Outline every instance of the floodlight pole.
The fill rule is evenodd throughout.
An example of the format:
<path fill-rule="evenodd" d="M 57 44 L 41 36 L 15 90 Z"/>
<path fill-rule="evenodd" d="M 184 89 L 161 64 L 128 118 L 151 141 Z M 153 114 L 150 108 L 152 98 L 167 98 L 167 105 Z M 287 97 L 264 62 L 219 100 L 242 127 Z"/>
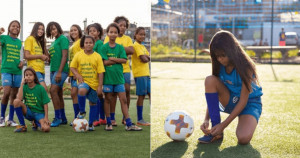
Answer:
<path fill-rule="evenodd" d="M 20 0 L 20 20 L 21 30 L 20 35 L 20 39 L 23 43 L 23 29 L 24 31 L 23 22 L 23 0 Z"/>
<path fill-rule="evenodd" d="M 197 41 L 197 18 L 196 13 L 197 15 L 196 8 L 197 0 L 194 0 L 194 62 L 196 62 L 196 55 L 197 49 L 196 51 L 197 47 L 197 43 L 196 45 Z"/>
<path fill-rule="evenodd" d="M 272 59 L 273 45 L 273 25 L 274 15 L 273 17 L 274 11 L 274 0 L 272 0 L 272 8 L 271 23 L 271 48 L 270 52 L 271 51 L 270 63 L 272 66 Z"/>

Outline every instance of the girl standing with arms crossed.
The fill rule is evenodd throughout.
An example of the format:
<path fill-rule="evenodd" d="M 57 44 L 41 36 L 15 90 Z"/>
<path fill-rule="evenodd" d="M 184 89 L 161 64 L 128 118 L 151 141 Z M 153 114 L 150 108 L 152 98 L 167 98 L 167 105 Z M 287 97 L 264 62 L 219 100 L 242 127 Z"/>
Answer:
<path fill-rule="evenodd" d="M 45 81 L 45 61 L 49 61 L 49 56 L 48 52 L 46 48 L 45 29 L 44 24 L 40 22 L 38 22 L 34 24 L 33 28 L 29 37 L 25 40 L 24 57 L 28 62 L 28 67 L 32 67 L 35 71 L 38 78 L 39 82 L 45 89 L 47 92 L 47 87 Z"/>
<path fill-rule="evenodd" d="M 218 31 L 211 40 L 210 48 L 210 52 L 212 63 L 212 75 L 205 78 L 205 94 L 208 107 L 206 111 L 206 115 L 203 123 L 200 128 L 206 135 L 197 140 L 201 143 L 210 143 L 223 137 L 223 131 L 238 115 L 238 123 L 236 133 L 239 144 L 248 144 L 251 140 L 261 114 L 262 110 L 261 96 L 263 96 L 262 89 L 259 84 L 254 62 L 251 59 L 242 48 L 233 34 L 227 31 Z M 219 103 L 225 108 L 221 111 L 231 114 L 221 123 Z M 211 130 L 208 130 L 209 124 L 209 119 L 211 119 L 212 126 Z"/>
<path fill-rule="evenodd" d="M 133 55 L 132 56 L 132 69 L 136 85 L 136 95 L 138 95 L 137 104 L 136 102 L 137 108 L 137 125 L 151 126 L 149 125 L 151 124 L 143 120 L 143 104 L 145 97 L 145 95 L 148 95 L 150 101 L 151 95 L 150 77 L 150 73 L 149 66 L 150 58 L 149 53 L 145 47 L 145 46 L 141 44 L 145 39 L 145 28 L 143 27 L 138 27 L 135 32 L 134 39 L 137 41 L 135 41 L 133 46 L 135 51 Z"/>
<path fill-rule="evenodd" d="M 105 93 L 105 101 L 104 105 L 106 118 L 107 120 L 107 124 L 105 130 L 110 131 L 113 129 L 110 114 L 110 105 L 112 98 L 113 93 L 117 93 L 120 99 L 122 112 L 125 117 L 126 124 L 125 129 L 127 131 L 141 131 L 142 129 L 131 122 L 129 115 L 126 97 L 124 83 L 123 69 L 122 64 L 127 62 L 127 57 L 123 46 L 120 45 L 115 42 L 117 37 L 120 32 L 119 26 L 114 22 L 107 27 L 106 31 L 109 38 L 109 42 L 103 45 L 100 52 L 102 57 L 104 60 L 105 69 L 104 80 L 103 92 Z"/>
<path fill-rule="evenodd" d="M 71 63 L 74 57 L 78 52 L 83 51 L 80 46 L 80 39 L 82 36 L 82 31 L 79 25 L 75 24 L 71 26 L 70 31 L 70 37 L 73 42 L 72 46 L 69 49 L 69 54 L 70 58 L 69 59 L 69 63 Z M 78 96 L 77 98 L 78 92 L 77 82 L 76 78 L 72 72 L 73 71 L 69 71 L 69 74 L 71 86 L 72 87 L 71 92 L 71 96 L 73 103 L 74 115 L 74 119 L 76 118 L 79 112 Z M 72 126 L 73 125 L 71 121 L 70 126 Z"/>
<path fill-rule="evenodd" d="M 90 36 L 83 36 L 81 39 L 80 46 L 85 49 L 76 54 L 71 63 L 70 68 L 73 73 L 76 77 L 78 84 L 78 97 L 80 112 L 78 116 L 79 119 L 83 119 L 86 113 L 85 110 L 86 97 L 90 102 L 89 127 L 89 131 L 94 131 L 93 122 L 96 120 L 97 108 L 96 104 L 98 99 L 98 96 L 102 95 L 103 75 L 105 71 L 103 63 L 101 56 L 97 53 L 93 51 L 93 49 L 95 42 L 94 38 Z"/>
<path fill-rule="evenodd" d="M 101 39 L 103 35 L 103 30 L 102 26 L 98 23 L 95 23 L 88 26 L 87 29 L 88 34 L 94 38 L 96 42 L 94 46 L 93 50 L 99 54 L 100 54 L 101 46 L 102 48 L 103 43 L 101 40 Z M 94 123 L 93 124 L 94 126 L 105 125 L 106 123 L 104 109 L 104 99 L 102 94 L 101 94 L 98 99 L 97 102 L 97 110 L 96 119 Z"/>
<path fill-rule="evenodd" d="M 50 92 L 55 111 L 55 117 L 51 124 L 51 127 L 56 127 L 60 125 L 61 124 L 67 124 L 67 120 L 65 114 L 63 95 L 63 85 L 68 75 L 69 71 L 67 60 L 68 56 L 69 40 L 63 34 L 63 32 L 60 25 L 56 22 L 50 22 L 47 26 L 46 33 L 47 37 L 53 39 L 51 38 L 55 38 L 55 40 L 51 45 L 50 50 L 49 48 L 50 58 L 50 75 L 51 85 Z"/>
<path fill-rule="evenodd" d="M 21 27 L 19 22 L 15 20 L 9 24 L 8 29 L 8 35 L 1 35 L 4 30 L 3 28 L 1 29 L 0 34 L 0 44 L 2 47 L 2 62 L 1 69 L 2 85 L 4 88 L 4 93 L 1 102 L 1 108 L 0 127 L 4 127 L 5 125 L 5 112 L 7 107 L 8 101 L 9 100 L 10 100 L 10 104 L 9 117 L 7 124 L 7 126 L 17 126 L 17 125 L 13 119 L 14 115 L 14 109 L 13 102 L 16 97 L 16 95 L 20 86 L 22 78 L 22 73 L 23 63 L 20 59 L 20 51 L 22 47 L 22 41 L 17 38 L 19 34 Z"/>
<path fill-rule="evenodd" d="M 129 21 L 126 17 L 122 16 L 117 16 L 114 20 L 115 23 L 117 23 L 120 29 L 120 32 L 116 40 L 116 43 L 122 45 L 124 48 L 127 56 L 131 55 L 135 52 L 134 51 L 132 40 L 129 36 L 125 35 L 126 28 L 127 30 L 129 26 Z M 128 59 L 127 62 L 123 64 L 122 63 L 123 69 L 123 74 L 125 81 L 125 87 L 127 103 L 128 108 L 129 110 L 130 100 L 130 62 Z M 113 97 L 111 104 L 111 117 L 113 126 L 117 126 L 117 124 L 115 120 L 115 111 L 117 99 L 117 94 L 115 93 L 114 92 Z M 109 41 L 109 37 L 107 35 L 103 43 L 107 43 Z M 125 124 L 124 115 L 123 118 L 122 123 Z"/>
<path fill-rule="evenodd" d="M 16 113 L 18 117 L 20 124 L 15 130 L 15 132 L 25 132 L 27 131 L 27 127 L 25 123 L 24 117 L 30 121 L 32 121 L 39 122 L 39 126 L 40 126 L 42 131 L 45 132 L 49 132 L 50 130 L 50 123 L 48 119 L 48 105 L 47 105 L 50 101 L 50 100 L 46 91 L 43 86 L 39 84 L 38 78 L 35 72 L 32 68 L 29 67 L 24 70 L 24 77 L 22 81 L 20 89 L 17 97 L 14 101 L 14 105 Z M 22 101 L 24 98 L 24 104 Z"/>

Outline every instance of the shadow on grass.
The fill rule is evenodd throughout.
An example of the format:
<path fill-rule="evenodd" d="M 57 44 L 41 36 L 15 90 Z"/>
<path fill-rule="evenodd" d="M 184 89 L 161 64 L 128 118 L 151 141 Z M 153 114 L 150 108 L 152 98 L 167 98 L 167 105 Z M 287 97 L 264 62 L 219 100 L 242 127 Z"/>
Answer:
<path fill-rule="evenodd" d="M 224 157 L 244 158 L 261 158 L 260 152 L 253 148 L 251 144 L 245 145 L 238 145 L 226 148 L 221 151 L 220 151 L 219 147 L 221 146 L 222 142 L 223 141 L 219 141 L 211 144 L 201 144 L 199 143 L 193 153 L 193 157 L 196 158 L 208 158 L 215 157 L 213 158 Z"/>
<path fill-rule="evenodd" d="M 188 147 L 188 143 L 184 141 L 179 141 L 181 142 L 175 141 L 171 141 L 173 142 L 169 142 L 159 147 L 151 153 L 151 158 L 165 158 L 169 157 L 176 158 L 181 158 L 184 154 L 186 151 Z"/>

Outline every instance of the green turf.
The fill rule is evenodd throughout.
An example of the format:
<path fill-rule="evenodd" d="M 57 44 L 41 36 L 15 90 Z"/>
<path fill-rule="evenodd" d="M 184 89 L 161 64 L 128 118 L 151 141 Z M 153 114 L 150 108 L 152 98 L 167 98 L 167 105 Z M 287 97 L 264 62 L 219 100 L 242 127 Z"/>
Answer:
<path fill-rule="evenodd" d="M 13 133 L 14 127 L 4 127 L 0 129 L 0 137 L 1 141 L 0 146 L 0 157 L 58 157 L 62 158 L 85 157 L 126 157 L 130 158 L 135 157 L 150 157 L 150 127 L 142 127 L 143 131 L 139 132 L 131 131 L 125 131 L 124 125 L 121 124 L 122 116 L 119 101 L 117 105 L 116 116 L 118 127 L 115 127 L 113 131 L 109 132 L 104 130 L 104 125 L 95 128 L 95 131 L 83 133 L 75 133 L 69 123 L 74 116 L 72 102 L 71 100 L 65 100 L 66 108 L 66 113 L 68 120 L 68 125 L 62 125 L 58 127 L 52 127 L 50 133 L 44 133 L 40 131 L 32 131 L 31 126 L 27 120 L 26 123 L 29 127 L 27 133 Z M 130 114 L 133 122 L 136 122 L 136 99 L 131 99 Z M 149 100 L 146 98 L 144 109 L 144 119 L 148 121 L 150 120 L 150 111 Z M 51 122 L 54 115 L 52 102 L 49 106 L 49 118 Z M 86 106 L 86 111 L 89 112 L 89 106 Z M 15 115 L 14 119 L 18 122 L 16 115 Z M 5 114 L 8 114 L 8 108 Z M 88 113 L 86 118 L 88 121 Z"/>
<path fill-rule="evenodd" d="M 242 146 L 237 144 L 237 139 L 235 133 L 237 122 L 237 118 L 224 130 L 224 141 L 206 145 L 198 144 L 196 140 L 204 134 L 200 131 L 200 126 L 204 118 L 206 103 L 204 95 L 204 81 L 205 77 L 211 74 L 211 64 L 191 63 L 157 63 L 153 62 L 151 66 L 152 84 L 152 103 L 151 116 L 152 120 L 151 135 L 151 154 L 152 158 L 168 157 L 177 158 L 182 157 L 186 158 L 193 157 L 239 157 L 243 158 L 247 157 L 268 157 L 272 158 L 276 157 L 300 157 L 300 107 L 300 65 L 273 65 L 273 71 L 271 65 L 257 65 L 257 70 L 264 94 L 262 97 L 263 109 L 260 120 L 250 144 Z M 173 142 L 164 132 L 164 120 L 168 114 L 176 110 L 186 110 L 194 120 L 195 129 L 193 135 L 184 142 Z M 221 113 L 222 121 L 229 115 Z"/>

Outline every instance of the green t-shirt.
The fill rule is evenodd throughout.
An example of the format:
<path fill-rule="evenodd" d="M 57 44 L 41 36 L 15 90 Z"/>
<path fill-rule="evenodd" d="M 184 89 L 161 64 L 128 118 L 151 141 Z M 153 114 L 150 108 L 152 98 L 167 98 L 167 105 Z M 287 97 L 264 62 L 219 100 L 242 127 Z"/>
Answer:
<path fill-rule="evenodd" d="M 50 66 L 50 71 L 58 71 L 61 63 L 62 57 L 62 50 L 67 50 L 68 52 L 69 46 L 69 40 L 64 35 L 60 35 L 51 45 L 49 49 L 50 57 L 51 61 Z M 64 68 L 63 67 L 63 72 L 69 72 L 68 64 L 66 61 Z"/>
<path fill-rule="evenodd" d="M 100 54 L 101 48 L 103 46 L 103 42 L 101 40 L 97 40 L 94 46 L 93 50 L 99 54 Z"/>
<path fill-rule="evenodd" d="M 123 74 L 123 68 L 122 64 L 117 63 L 117 64 L 106 66 L 105 67 L 104 79 L 103 84 L 106 85 L 113 85 L 124 84 L 125 82 Z M 125 50 L 123 46 L 118 44 L 113 48 L 112 49 L 109 45 L 109 43 L 107 43 L 103 45 L 101 49 L 100 54 L 104 60 L 108 60 L 109 57 L 120 58 L 128 59 L 127 58 L 127 56 Z"/>
<path fill-rule="evenodd" d="M 50 101 L 49 97 L 48 96 L 46 91 L 42 85 L 38 84 L 32 88 L 29 88 L 27 84 L 25 84 L 23 88 L 23 98 L 25 102 L 25 106 L 26 104 L 30 109 L 33 112 L 40 113 L 44 113 L 44 105 L 49 103 Z"/>
<path fill-rule="evenodd" d="M 8 35 L 1 35 L 0 38 L 0 40 L 2 48 L 2 58 L 1 73 L 20 74 L 22 74 L 22 71 L 18 66 L 20 62 L 20 51 L 22 47 L 22 42 L 18 39 L 13 38 Z"/>

